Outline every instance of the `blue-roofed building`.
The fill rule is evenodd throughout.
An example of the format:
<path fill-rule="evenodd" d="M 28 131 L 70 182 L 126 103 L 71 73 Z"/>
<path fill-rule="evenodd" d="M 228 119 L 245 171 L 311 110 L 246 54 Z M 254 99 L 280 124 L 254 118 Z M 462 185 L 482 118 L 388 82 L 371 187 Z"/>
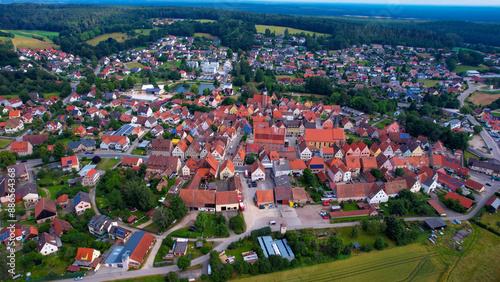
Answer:
<path fill-rule="evenodd" d="M 104 254 L 101 263 L 104 262 L 104 265 L 110 267 L 125 268 L 123 269 L 134 268 L 139 268 L 145 257 L 148 252 L 154 243 L 155 237 L 143 231 L 139 232 L 135 232 L 130 238 L 125 246 L 114 246 Z"/>
<path fill-rule="evenodd" d="M 267 259 L 270 255 L 278 255 L 291 261 L 295 256 L 290 247 L 287 243 L 286 239 L 273 241 L 272 237 L 270 236 L 264 236 L 262 237 L 258 237 L 258 240 L 259 244 L 263 251 L 264 255 Z"/>

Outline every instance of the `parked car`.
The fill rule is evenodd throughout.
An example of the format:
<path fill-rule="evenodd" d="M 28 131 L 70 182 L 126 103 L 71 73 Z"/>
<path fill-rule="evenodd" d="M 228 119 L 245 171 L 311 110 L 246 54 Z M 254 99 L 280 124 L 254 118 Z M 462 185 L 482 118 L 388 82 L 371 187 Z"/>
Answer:
<path fill-rule="evenodd" d="M 329 218 L 326 214 L 325 216 L 324 214 L 323 219 L 329 219 Z"/>
<path fill-rule="evenodd" d="M 491 186 L 491 184 L 490 183 L 486 183 L 487 186 Z"/>
<path fill-rule="evenodd" d="M 76 281 L 81 280 L 84 278 L 81 276 L 76 277 L 73 279 Z"/>

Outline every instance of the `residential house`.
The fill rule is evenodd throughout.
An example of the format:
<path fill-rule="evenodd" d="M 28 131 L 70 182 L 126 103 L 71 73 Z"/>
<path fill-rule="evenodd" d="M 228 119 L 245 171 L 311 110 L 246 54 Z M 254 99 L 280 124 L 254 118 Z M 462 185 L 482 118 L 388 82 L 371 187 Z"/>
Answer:
<path fill-rule="evenodd" d="M 216 211 L 218 212 L 223 211 L 238 210 L 239 208 L 239 199 L 238 195 L 239 191 L 222 191 L 216 193 Z"/>
<path fill-rule="evenodd" d="M 50 224 L 51 229 L 53 234 L 60 238 L 61 236 L 72 229 L 73 229 L 72 225 L 68 222 L 59 218 L 55 218 Z"/>
<path fill-rule="evenodd" d="M 90 266 L 94 260 L 98 258 L 101 254 L 100 251 L 90 248 L 84 248 L 78 247 L 77 252 L 73 265 L 81 267 L 90 267 Z"/>
<path fill-rule="evenodd" d="M 39 202 L 36 204 L 35 209 L 35 219 L 37 223 L 37 224 L 42 223 L 43 223 L 49 220 L 50 221 L 57 217 L 57 214 L 56 205 L 54 201 L 46 198 L 41 198 Z"/>
<path fill-rule="evenodd" d="M 234 176 L 234 164 L 230 159 L 226 159 L 221 165 L 219 175 L 220 173 L 220 179 L 223 180 L 230 178 Z"/>
<path fill-rule="evenodd" d="M 30 175 L 28 171 L 25 163 L 18 163 L 20 164 L 10 165 L 12 166 L 7 166 L 7 172 L 8 170 L 10 176 L 12 177 L 12 172 L 13 174 L 13 178 L 17 181 L 27 181 L 30 179 Z"/>
<path fill-rule="evenodd" d="M 158 139 L 153 139 L 151 142 L 151 151 L 152 155 L 171 156 L 173 149 L 173 145 L 171 140 L 167 139 L 157 138 Z"/>
<path fill-rule="evenodd" d="M 33 152 L 33 148 L 32 144 L 26 141 L 21 141 L 23 142 L 11 142 L 10 145 L 10 152 L 18 155 L 21 156 L 31 155 Z"/>
<path fill-rule="evenodd" d="M 74 205 L 75 211 L 77 215 L 83 214 L 84 212 L 92 207 L 91 204 L 90 197 L 88 193 L 80 191 L 74 197 Z"/>
<path fill-rule="evenodd" d="M 261 180 L 265 180 L 266 176 L 265 168 L 263 164 L 258 160 L 256 160 L 251 166 L 251 177 L 252 181 Z"/>
<path fill-rule="evenodd" d="M 203 211 L 214 212 L 216 208 L 215 191 L 207 190 L 181 189 L 179 195 L 183 200 L 190 211 Z"/>
<path fill-rule="evenodd" d="M 126 136 L 105 135 L 104 135 L 101 142 L 100 147 L 103 150 L 107 150 L 124 151 L 128 150 L 130 141 L 128 137 Z"/>
<path fill-rule="evenodd" d="M 55 236 L 47 233 L 42 233 L 37 243 L 37 249 L 39 253 L 45 256 L 45 255 L 49 255 L 58 251 L 60 244 L 57 240 Z"/>
<path fill-rule="evenodd" d="M 61 163 L 63 171 L 74 170 L 72 169 L 79 170 L 79 161 L 77 156 L 75 155 L 71 156 L 63 157 L 61 159 Z"/>
<path fill-rule="evenodd" d="M 5 129 L 5 133 L 9 134 L 13 134 L 22 131 L 24 128 L 24 122 L 20 119 L 8 119 L 5 124 L 4 131 Z"/>

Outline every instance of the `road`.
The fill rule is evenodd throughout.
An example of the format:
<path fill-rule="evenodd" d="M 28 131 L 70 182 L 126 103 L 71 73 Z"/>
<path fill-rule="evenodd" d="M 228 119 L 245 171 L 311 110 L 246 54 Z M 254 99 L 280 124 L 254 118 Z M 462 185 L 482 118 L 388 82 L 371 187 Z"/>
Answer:
<path fill-rule="evenodd" d="M 486 155 L 485 156 L 485 157 L 490 158 L 495 158 L 495 159 L 500 161 L 500 152 L 499 148 L 497 144 L 484 128 L 483 129 L 480 134 L 480 135 L 485 142 L 487 144 L 488 148 L 493 148 L 493 149 L 490 156 Z M 481 125 L 473 116 L 469 114 L 467 117 L 472 124 L 475 125 Z"/>
<path fill-rule="evenodd" d="M 471 79 L 469 78 L 464 79 L 467 81 L 469 88 L 463 92 L 463 93 L 459 95 L 458 100 L 460 101 L 461 105 L 462 106 L 463 106 L 465 99 L 471 94 L 477 90 L 477 89 L 473 84 Z"/>

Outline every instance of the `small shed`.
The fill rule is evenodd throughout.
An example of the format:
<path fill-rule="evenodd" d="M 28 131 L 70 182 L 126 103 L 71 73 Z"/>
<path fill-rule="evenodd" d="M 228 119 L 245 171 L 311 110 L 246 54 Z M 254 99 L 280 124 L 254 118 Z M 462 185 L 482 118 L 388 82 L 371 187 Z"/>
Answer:
<path fill-rule="evenodd" d="M 70 266 L 66 269 L 68 272 L 78 272 L 80 271 L 80 267 L 75 265 L 72 265 Z"/>
<path fill-rule="evenodd" d="M 203 241 L 197 241 L 196 244 L 196 248 L 199 249 L 203 247 Z"/>
<path fill-rule="evenodd" d="M 437 217 L 435 218 L 428 219 L 424 221 L 424 225 L 430 229 L 437 229 L 447 227 L 447 225 L 441 218 Z"/>
<path fill-rule="evenodd" d="M 127 223 L 130 224 L 136 220 L 136 216 L 134 215 L 129 215 L 131 216 L 127 219 Z"/>
<path fill-rule="evenodd" d="M 360 246 L 358 242 L 354 242 L 353 244 L 353 248 L 356 250 L 360 250 Z"/>

